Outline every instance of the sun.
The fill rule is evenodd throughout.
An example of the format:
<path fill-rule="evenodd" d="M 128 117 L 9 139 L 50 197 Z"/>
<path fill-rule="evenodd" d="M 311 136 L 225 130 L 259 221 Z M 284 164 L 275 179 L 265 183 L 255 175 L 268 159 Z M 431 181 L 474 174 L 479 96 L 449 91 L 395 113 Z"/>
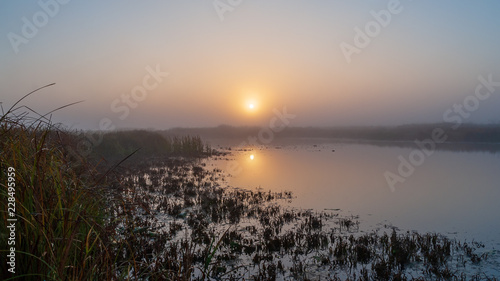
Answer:
<path fill-rule="evenodd" d="M 258 109 L 258 104 L 256 100 L 252 99 L 253 100 L 247 100 L 245 103 L 245 109 L 249 112 L 256 112 Z"/>
<path fill-rule="evenodd" d="M 253 115 L 257 114 L 258 112 L 262 111 L 263 107 L 262 108 L 263 104 L 258 96 L 257 92 L 252 92 L 250 96 L 250 94 L 245 98 L 240 101 L 240 109 L 241 109 L 247 113 Z"/>

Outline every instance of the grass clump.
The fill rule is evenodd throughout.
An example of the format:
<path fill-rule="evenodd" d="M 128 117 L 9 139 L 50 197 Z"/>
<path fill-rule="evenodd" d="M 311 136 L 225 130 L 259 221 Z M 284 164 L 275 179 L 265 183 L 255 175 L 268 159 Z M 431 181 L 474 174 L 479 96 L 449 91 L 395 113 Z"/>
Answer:
<path fill-rule="evenodd" d="M 10 273 L 6 262 L 0 263 L 1 280 L 89 280 L 101 277 L 105 279 L 111 272 L 101 265 L 109 264 L 111 257 L 106 248 L 105 231 L 103 226 L 108 225 L 104 207 L 107 200 L 99 183 L 95 180 L 97 172 L 84 164 L 78 169 L 73 169 L 71 164 L 66 159 L 63 147 L 73 141 L 71 135 L 61 131 L 43 116 L 33 117 L 26 111 L 26 107 L 13 107 L 0 116 L 0 219 L 0 251 L 4 259 L 11 247 L 15 247 L 15 274 Z M 9 166 L 15 169 L 15 191 L 9 195 L 7 187 Z M 7 244 L 11 229 L 7 228 L 9 218 L 15 218 L 15 244 Z M 8 197 L 15 197 L 15 212 L 8 213 Z"/>

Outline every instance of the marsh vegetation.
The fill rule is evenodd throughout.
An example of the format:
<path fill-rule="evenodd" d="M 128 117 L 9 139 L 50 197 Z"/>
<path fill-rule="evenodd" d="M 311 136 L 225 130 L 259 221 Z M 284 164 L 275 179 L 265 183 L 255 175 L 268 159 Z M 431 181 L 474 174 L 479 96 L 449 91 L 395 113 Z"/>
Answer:
<path fill-rule="evenodd" d="M 203 143 L 199 137 L 164 139 L 150 132 L 120 132 L 104 136 L 104 146 L 95 151 L 117 152 L 119 158 L 144 146 L 144 154 L 127 165 L 104 165 L 100 162 L 87 161 L 71 162 L 66 149 L 77 146 L 79 139 L 78 133 L 63 130 L 43 118 L 31 118 L 13 111 L 9 111 L 1 117 L 0 136 L 1 185 L 7 181 L 6 167 L 16 167 L 16 242 L 17 274 L 9 274 L 5 263 L 0 264 L 2 279 L 7 280 L 497 280 L 491 276 L 468 269 L 480 267 L 489 257 L 476 251 L 484 245 L 475 242 L 464 243 L 436 233 L 401 232 L 389 227 L 378 231 L 360 232 L 357 216 L 345 216 L 336 211 L 318 211 L 287 207 L 283 203 L 294 199 L 294 194 L 286 191 L 278 192 L 223 187 L 220 183 L 227 175 L 221 170 L 207 167 L 199 158 L 222 154 Z M 1 253 L 6 255 L 7 243 L 6 188 L 1 189 Z M 161 148 L 165 154 L 154 152 Z"/>
<path fill-rule="evenodd" d="M 154 275 L 167 280 L 185 279 L 200 280 L 418 280 L 493 280 L 480 273 L 471 274 L 468 268 L 479 265 L 488 258 L 487 254 L 477 254 L 476 250 L 484 246 L 480 243 L 463 243 L 435 233 L 400 232 L 390 227 L 380 231 L 360 232 L 356 216 L 345 217 L 334 211 L 319 212 L 285 207 L 279 202 L 293 200 L 293 194 L 286 192 L 253 191 L 234 188 L 222 188 L 217 183 L 224 175 L 220 169 L 207 170 L 196 162 L 185 162 L 178 160 L 158 160 L 147 162 L 128 173 L 126 179 L 131 189 L 129 200 L 136 203 L 138 215 L 134 223 L 123 227 L 125 233 L 142 233 L 135 236 L 134 245 L 141 245 L 135 253 L 138 264 L 144 265 L 139 275 L 146 276 Z M 124 249 L 124 256 L 133 255 Z"/>

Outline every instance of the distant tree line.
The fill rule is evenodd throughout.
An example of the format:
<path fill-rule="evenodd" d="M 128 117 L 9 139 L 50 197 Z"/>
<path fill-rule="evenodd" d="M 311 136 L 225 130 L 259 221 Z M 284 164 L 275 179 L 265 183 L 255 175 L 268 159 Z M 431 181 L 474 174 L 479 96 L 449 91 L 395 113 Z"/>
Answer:
<path fill-rule="evenodd" d="M 318 138 L 348 140 L 385 141 L 407 141 L 412 142 L 417 139 L 422 139 L 429 138 L 435 128 L 439 128 L 443 129 L 448 137 L 447 142 L 459 143 L 463 142 L 472 143 L 500 143 L 500 124 L 463 124 L 457 127 L 450 123 L 434 123 L 430 124 L 413 124 L 397 126 L 354 126 L 350 127 L 346 126 L 342 127 L 289 127 L 274 136 L 278 139 L 283 138 Z M 257 136 L 261 128 L 259 127 L 237 127 L 223 125 L 211 128 L 175 128 L 158 132 L 165 136 L 174 135 L 198 135 L 206 139 L 239 139 L 243 140 L 250 136 Z"/>

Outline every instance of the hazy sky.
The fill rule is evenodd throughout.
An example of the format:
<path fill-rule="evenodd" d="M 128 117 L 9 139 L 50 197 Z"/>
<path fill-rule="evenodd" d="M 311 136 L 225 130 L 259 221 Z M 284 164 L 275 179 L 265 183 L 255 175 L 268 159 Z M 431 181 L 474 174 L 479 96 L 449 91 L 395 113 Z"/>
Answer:
<path fill-rule="evenodd" d="M 480 75 L 500 82 L 500 1 L 443 0 L 439 1 L 354 1 L 227 0 L 183 1 L 70 1 L 42 0 L 38 1 L 0 1 L 0 91 L 4 109 L 28 92 L 49 83 L 57 83 L 26 100 L 25 104 L 43 114 L 62 105 L 81 100 L 86 102 L 56 112 L 52 118 L 74 128 L 98 129 L 102 119 L 116 127 L 168 128 L 177 126 L 264 125 L 268 123 L 275 108 L 295 114 L 291 126 L 372 125 L 443 121 L 443 114 L 457 104 L 469 102 L 466 122 L 500 122 L 500 88 L 484 100 L 473 97 Z M 353 52 L 347 57 L 346 50 Z"/>

